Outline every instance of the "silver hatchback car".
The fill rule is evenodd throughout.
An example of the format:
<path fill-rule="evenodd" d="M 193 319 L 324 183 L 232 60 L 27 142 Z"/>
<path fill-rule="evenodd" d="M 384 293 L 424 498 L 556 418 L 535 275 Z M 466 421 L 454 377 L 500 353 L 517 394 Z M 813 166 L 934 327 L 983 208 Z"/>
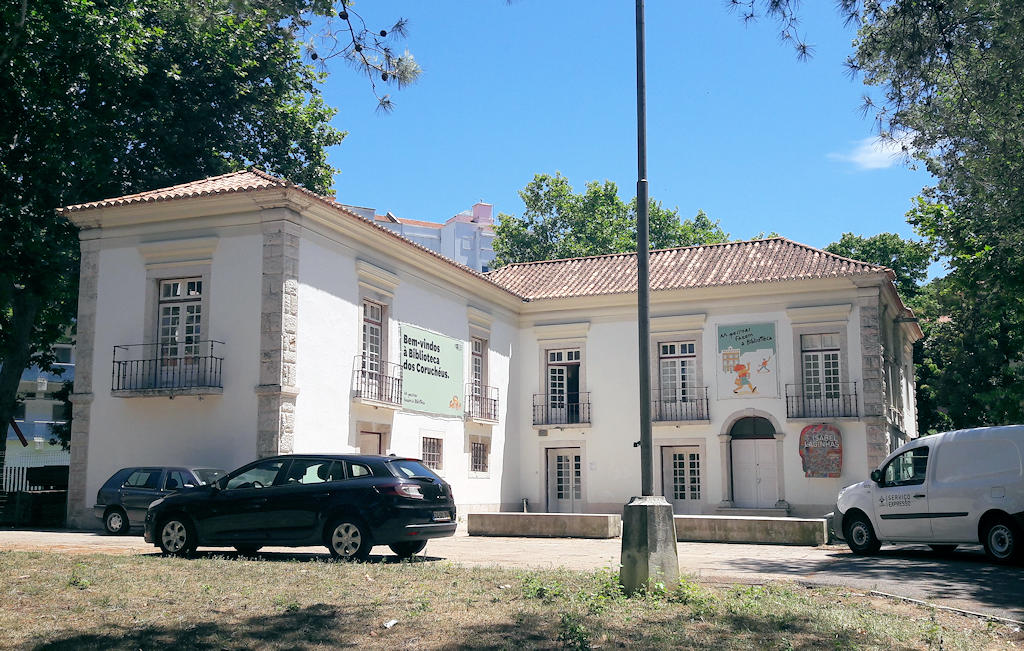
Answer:
<path fill-rule="evenodd" d="M 113 535 L 127 534 L 132 526 L 143 526 L 148 506 L 154 501 L 182 489 L 191 488 L 212 483 L 227 473 L 221 469 L 198 467 L 172 467 L 148 466 L 123 468 L 112 475 L 98 491 L 97 502 L 93 507 L 95 516 L 102 520 L 106 532 Z"/>

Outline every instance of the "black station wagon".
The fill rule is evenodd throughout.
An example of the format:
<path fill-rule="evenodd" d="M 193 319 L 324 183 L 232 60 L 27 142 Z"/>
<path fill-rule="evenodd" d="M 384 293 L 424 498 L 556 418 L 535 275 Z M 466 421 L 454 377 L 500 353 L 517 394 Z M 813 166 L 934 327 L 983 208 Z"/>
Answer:
<path fill-rule="evenodd" d="M 235 470 L 211 485 L 172 495 L 153 503 L 146 514 L 145 540 L 159 547 L 165 554 L 186 556 L 199 546 L 232 547 L 245 554 L 255 553 L 264 546 L 302 546 L 325 545 L 335 558 L 365 560 L 374 545 L 388 545 L 399 557 L 409 557 L 421 551 L 429 538 L 452 536 L 456 528 L 456 511 L 450 486 L 416 459 L 365 455 L 286 455 L 262 459 Z"/>

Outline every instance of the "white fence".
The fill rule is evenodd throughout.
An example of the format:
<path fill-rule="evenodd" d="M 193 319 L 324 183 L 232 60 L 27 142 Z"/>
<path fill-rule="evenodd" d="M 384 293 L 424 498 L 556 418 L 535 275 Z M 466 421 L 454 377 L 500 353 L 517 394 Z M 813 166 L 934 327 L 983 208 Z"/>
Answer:
<path fill-rule="evenodd" d="M 2 485 L 2 492 L 11 492 L 33 490 L 37 490 L 42 487 L 28 485 L 27 478 L 27 468 L 32 467 L 37 467 L 53 465 L 70 465 L 70 452 L 63 451 L 33 455 L 7 454 L 3 470 Z"/>

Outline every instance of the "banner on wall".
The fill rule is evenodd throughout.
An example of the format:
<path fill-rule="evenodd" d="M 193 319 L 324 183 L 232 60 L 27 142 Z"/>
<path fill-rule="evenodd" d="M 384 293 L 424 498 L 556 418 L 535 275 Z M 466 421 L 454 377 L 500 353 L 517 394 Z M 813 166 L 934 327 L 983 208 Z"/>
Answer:
<path fill-rule="evenodd" d="M 776 398 L 779 394 L 777 375 L 777 349 L 774 323 L 759 323 L 755 324 L 718 325 L 718 346 L 717 383 L 719 399 L 758 397 Z"/>
<path fill-rule="evenodd" d="M 402 408 L 411 410 L 447 416 L 462 416 L 464 411 L 463 394 L 464 343 L 459 340 L 403 323 L 400 327 L 400 340 L 402 375 Z"/>
<path fill-rule="evenodd" d="M 842 446 L 842 435 L 838 428 L 832 425 L 824 424 L 816 424 L 804 427 L 800 434 L 799 449 L 805 476 L 809 478 L 837 478 L 841 475 L 843 451 Z"/>

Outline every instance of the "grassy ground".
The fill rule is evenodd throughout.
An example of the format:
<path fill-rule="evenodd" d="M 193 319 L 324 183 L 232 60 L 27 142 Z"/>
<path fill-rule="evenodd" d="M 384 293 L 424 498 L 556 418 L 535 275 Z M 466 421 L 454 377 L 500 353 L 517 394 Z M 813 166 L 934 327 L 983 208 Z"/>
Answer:
<path fill-rule="evenodd" d="M 616 575 L 609 570 L 592 573 L 459 568 L 447 562 L 346 564 L 323 561 L 243 559 L 227 553 L 184 560 L 149 556 L 66 556 L 52 553 L 0 552 L 0 648 L 97 649 L 211 648 L 216 649 L 277 648 L 568 648 L 847 649 L 1003 649 L 1024 647 L 1024 637 L 1017 628 L 832 588 L 807 588 L 787 583 L 752 586 L 702 584 L 688 580 L 669 586 L 657 586 L 647 596 L 625 599 L 618 590 Z"/>

